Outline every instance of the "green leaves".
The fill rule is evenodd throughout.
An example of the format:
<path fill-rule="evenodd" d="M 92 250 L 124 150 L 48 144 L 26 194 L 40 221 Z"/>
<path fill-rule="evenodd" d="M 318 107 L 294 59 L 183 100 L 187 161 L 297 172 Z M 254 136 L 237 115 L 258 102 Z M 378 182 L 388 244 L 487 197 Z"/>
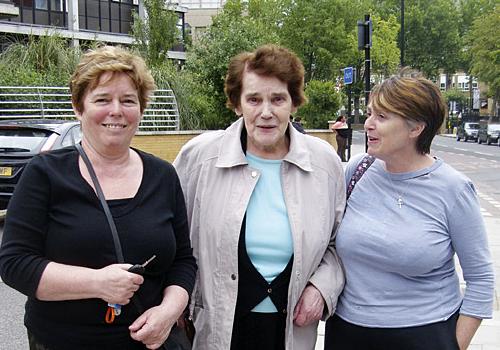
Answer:
<path fill-rule="evenodd" d="M 299 109 L 298 113 L 304 120 L 307 128 L 318 129 L 328 129 L 328 120 L 333 120 L 335 117 L 335 113 L 340 109 L 341 101 L 341 94 L 337 90 L 334 83 L 330 81 L 325 81 L 311 80 L 307 85 L 305 91 L 306 95 L 308 98 L 308 103 Z"/>

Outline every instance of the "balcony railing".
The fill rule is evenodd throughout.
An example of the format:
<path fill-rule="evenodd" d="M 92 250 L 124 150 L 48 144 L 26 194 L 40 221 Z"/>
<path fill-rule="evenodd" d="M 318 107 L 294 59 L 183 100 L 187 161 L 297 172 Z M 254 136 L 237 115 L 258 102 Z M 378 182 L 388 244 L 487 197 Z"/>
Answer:
<path fill-rule="evenodd" d="M 41 118 L 50 119 L 66 119 L 71 120 L 76 118 L 71 105 L 71 97 L 69 88 L 65 87 L 42 87 L 0 86 L 0 119 L 37 119 Z M 144 112 L 143 118 L 139 126 L 138 134 L 151 133 L 160 133 L 166 131 L 172 131 L 179 130 L 179 113 L 176 99 L 172 89 L 159 89 L 154 91 L 153 95 L 150 102 Z"/>

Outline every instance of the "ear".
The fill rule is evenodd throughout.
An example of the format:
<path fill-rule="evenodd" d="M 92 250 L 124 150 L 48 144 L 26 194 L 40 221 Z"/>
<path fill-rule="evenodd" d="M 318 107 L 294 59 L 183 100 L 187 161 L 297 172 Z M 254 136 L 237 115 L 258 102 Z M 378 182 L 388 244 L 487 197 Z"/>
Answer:
<path fill-rule="evenodd" d="M 424 122 L 423 124 L 422 122 L 420 123 L 415 123 L 414 125 L 410 126 L 410 138 L 418 138 L 420 135 L 424 130 L 426 126 Z"/>
<path fill-rule="evenodd" d="M 298 108 L 296 106 L 292 105 L 291 114 L 293 114 L 297 112 Z"/>
<path fill-rule="evenodd" d="M 81 114 L 73 103 L 72 104 L 72 108 L 75 114 L 76 117 L 80 122 L 82 118 Z"/>
<path fill-rule="evenodd" d="M 239 117 L 241 117 L 243 113 L 242 114 L 241 107 L 236 107 L 234 110 L 235 114 Z"/>

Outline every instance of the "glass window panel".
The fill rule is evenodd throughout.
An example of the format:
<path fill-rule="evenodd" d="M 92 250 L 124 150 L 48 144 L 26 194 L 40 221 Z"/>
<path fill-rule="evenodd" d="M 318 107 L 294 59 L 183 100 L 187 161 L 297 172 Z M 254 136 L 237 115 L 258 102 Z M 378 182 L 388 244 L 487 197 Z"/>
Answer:
<path fill-rule="evenodd" d="M 35 0 L 35 8 L 38 9 L 42 9 L 47 10 L 48 8 L 48 1 L 46 0 Z"/>
<path fill-rule="evenodd" d="M 65 26 L 64 25 L 64 14 L 60 12 L 51 11 L 51 25 L 61 27 Z"/>
<path fill-rule="evenodd" d="M 100 30 L 99 26 L 99 22 L 98 18 L 91 17 L 87 17 L 88 25 L 89 26 L 85 29 L 91 30 L 98 31 Z"/>
<path fill-rule="evenodd" d="M 47 11 L 39 10 L 35 10 L 35 19 L 34 23 L 36 24 L 45 25 L 49 25 L 48 14 L 48 12 Z"/>
<path fill-rule="evenodd" d="M 120 33 L 119 25 L 119 21 L 115 20 L 112 20 L 111 22 L 112 28 L 111 32 L 116 33 Z"/>

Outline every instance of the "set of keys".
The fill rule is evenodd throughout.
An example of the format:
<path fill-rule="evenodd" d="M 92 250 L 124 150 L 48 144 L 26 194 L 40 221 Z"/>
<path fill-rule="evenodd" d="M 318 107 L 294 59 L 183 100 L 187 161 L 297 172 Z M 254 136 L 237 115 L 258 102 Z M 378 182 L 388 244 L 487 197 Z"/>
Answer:
<path fill-rule="evenodd" d="M 121 306 L 123 305 L 117 304 L 108 303 L 108 308 L 106 313 L 105 320 L 108 324 L 113 322 L 115 318 L 115 316 L 119 316 L 121 313 Z M 156 258 L 156 254 L 151 257 L 142 264 L 135 264 L 126 271 L 137 274 L 142 275 L 145 273 L 145 268 L 150 262 Z"/>

